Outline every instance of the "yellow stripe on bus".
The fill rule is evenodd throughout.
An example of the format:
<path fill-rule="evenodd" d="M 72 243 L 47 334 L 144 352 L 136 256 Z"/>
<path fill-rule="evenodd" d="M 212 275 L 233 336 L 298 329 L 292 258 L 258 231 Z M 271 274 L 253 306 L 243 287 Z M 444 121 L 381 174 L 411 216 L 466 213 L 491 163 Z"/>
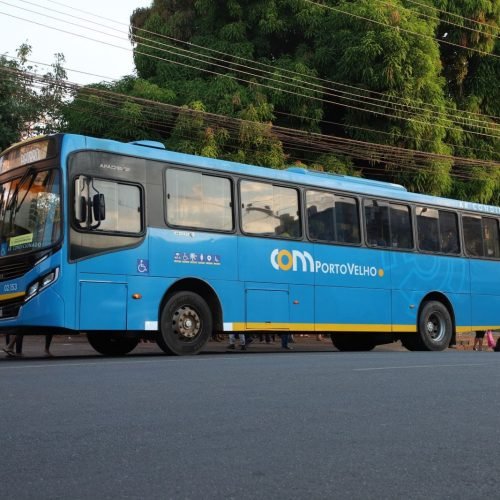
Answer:
<path fill-rule="evenodd" d="M 13 293 L 0 295 L 0 301 L 4 301 L 20 297 L 25 296 L 26 293 L 24 292 L 15 292 L 17 293 Z"/>
<path fill-rule="evenodd" d="M 466 326 L 460 327 L 456 326 L 456 331 L 459 333 L 465 333 L 478 331 L 493 330 L 500 330 L 500 325 L 490 325 L 486 326 L 482 325 L 483 326 L 472 326 L 468 327 Z"/>
<path fill-rule="evenodd" d="M 393 333 L 416 333 L 417 329 L 416 325 L 410 324 L 406 325 L 374 324 L 322 324 L 300 323 L 261 323 L 257 322 L 241 323 L 232 323 L 232 331 L 250 331 L 254 330 L 267 331 L 281 331 L 312 332 L 316 331 L 321 332 L 370 332 Z M 481 330 L 500 330 L 500 325 L 494 325 L 490 326 L 456 326 L 456 333 L 466 333 Z"/>
<path fill-rule="evenodd" d="M 250 323 L 232 323 L 232 331 L 239 331 L 259 330 L 264 331 L 268 330 L 277 331 L 297 331 L 312 332 L 316 331 L 329 332 L 385 332 L 383 333 L 397 332 L 401 333 L 406 332 L 416 332 L 416 325 L 410 325 L 371 324 L 322 324 L 300 323 L 263 323 L 254 322 Z"/>

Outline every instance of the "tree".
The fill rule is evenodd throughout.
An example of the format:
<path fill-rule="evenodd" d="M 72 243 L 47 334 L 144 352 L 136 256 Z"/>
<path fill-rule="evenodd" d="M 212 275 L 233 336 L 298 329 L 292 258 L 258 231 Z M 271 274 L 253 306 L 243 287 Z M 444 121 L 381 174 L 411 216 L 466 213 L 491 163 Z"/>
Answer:
<path fill-rule="evenodd" d="M 498 115 L 498 62 L 471 50 L 494 51 L 492 31 L 498 19 L 498 2 L 472 0 L 465 6 L 443 0 L 421 0 L 418 5 L 408 0 L 317 0 L 317 5 L 298 0 L 154 0 L 150 8 L 137 9 L 131 17 L 131 34 L 138 77 L 129 77 L 116 84 L 100 84 L 96 90 L 123 92 L 137 97 L 136 85 L 156 90 L 152 100 L 178 106 L 165 114 L 132 100 L 114 101 L 114 122 L 98 117 L 106 101 L 103 92 L 91 96 L 82 91 L 65 115 L 70 130 L 126 139 L 148 134 L 175 150 L 280 168 L 291 162 L 330 171 L 349 172 L 400 182 L 412 190 L 438 195 L 454 195 L 488 202 L 498 199 L 498 176 L 486 166 L 465 170 L 446 157 L 452 154 L 497 161 L 498 133 L 494 138 L 496 121 L 481 114 Z M 320 149 L 313 140 L 295 144 L 282 131 L 287 128 L 304 130 L 318 142 L 318 133 L 436 154 L 423 165 L 422 160 L 400 161 L 384 159 L 368 146 L 358 155 L 323 145 Z M 454 41 L 471 48 L 464 51 L 439 42 L 451 37 L 443 31 L 451 19 L 446 10 L 479 18 L 488 24 L 475 33 L 454 25 L 453 37 L 463 30 L 467 35 Z M 465 58 L 468 73 L 462 78 L 456 66 L 455 52 Z M 215 118 L 216 114 L 234 119 Z M 87 108 L 91 114 L 81 114 Z"/>
<path fill-rule="evenodd" d="M 62 109 L 65 123 L 64 131 L 125 141 L 129 141 L 141 139 L 163 140 L 172 128 L 167 124 L 172 119 L 172 115 L 155 105 L 155 103 L 170 103 L 174 97 L 173 91 L 142 79 L 138 79 L 132 76 L 127 76 L 117 82 L 92 84 L 75 90 L 73 94 L 73 100 Z"/>
<path fill-rule="evenodd" d="M 56 59 L 50 71 L 40 76 L 38 67 L 29 63 L 28 58 L 32 48 L 28 44 L 22 44 L 17 51 L 17 60 L 0 55 L 0 150 L 13 143 L 26 138 L 44 133 L 52 133 L 61 129 L 61 110 L 66 92 L 63 83 L 66 78 L 66 74 L 62 66 L 65 58 L 60 54 L 55 54 Z"/>

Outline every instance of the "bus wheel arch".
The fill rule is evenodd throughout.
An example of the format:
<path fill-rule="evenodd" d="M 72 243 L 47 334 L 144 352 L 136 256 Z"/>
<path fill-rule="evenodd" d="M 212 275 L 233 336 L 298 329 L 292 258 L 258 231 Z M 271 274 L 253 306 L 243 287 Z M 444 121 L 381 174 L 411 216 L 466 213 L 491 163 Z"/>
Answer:
<path fill-rule="evenodd" d="M 456 330 L 455 316 L 453 307 L 449 299 L 442 292 L 433 292 L 426 295 L 420 303 L 417 315 L 417 334 L 407 335 L 401 339 L 404 346 L 409 350 L 432 351 L 440 351 L 446 349 L 451 344 L 455 342 Z"/>
<path fill-rule="evenodd" d="M 139 338 L 126 336 L 121 332 L 101 333 L 103 332 L 87 332 L 87 339 L 90 345 L 100 354 L 111 356 L 121 356 L 129 353 L 136 347 L 139 342 Z"/>
<path fill-rule="evenodd" d="M 190 355 L 197 354 L 205 345 L 214 331 L 222 331 L 222 309 L 218 298 L 215 292 L 206 282 L 195 279 L 184 279 L 175 283 L 165 294 L 159 307 L 159 329 L 158 344 L 165 353 L 172 355 Z"/>

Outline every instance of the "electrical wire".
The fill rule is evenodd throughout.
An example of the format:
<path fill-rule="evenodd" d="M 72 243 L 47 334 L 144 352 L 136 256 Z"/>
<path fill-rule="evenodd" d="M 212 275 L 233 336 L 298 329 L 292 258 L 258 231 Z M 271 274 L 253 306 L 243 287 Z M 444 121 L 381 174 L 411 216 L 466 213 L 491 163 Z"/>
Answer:
<path fill-rule="evenodd" d="M 392 26 L 386 23 L 355 14 L 325 4 L 321 4 L 312 0 L 301 0 L 304 2 L 323 8 L 343 14 L 362 20 L 389 28 L 394 29 L 418 36 L 422 38 L 426 38 L 437 42 L 481 54 L 481 55 L 500 58 L 500 55 L 486 52 L 476 49 L 457 44 L 441 39 L 436 38 L 425 34 L 416 32 L 397 26 Z"/>
<path fill-rule="evenodd" d="M 430 111 L 439 114 L 443 114 L 439 106 L 426 103 L 426 107 L 421 107 L 414 104 L 409 104 L 404 98 L 357 87 L 350 85 L 323 79 L 310 75 L 306 75 L 286 69 L 251 60 L 187 42 L 165 35 L 135 27 L 131 30 L 145 32 L 149 34 L 203 50 L 218 54 L 238 60 L 243 60 L 253 65 L 251 66 L 232 62 L 230 63 L 224 59 L 212 57 L 205 54 L 195 53 L 196 55 L 218 61 L 224 63 L 224 69 L 229 64 L 234 66 L 261 72 L 275 76 L 277 71 L 284 73 L 300 76 L 301 80 L 290 78 L 302 86 L 307 85 L 315 87 L 322 92 L 332 91 L 357 97 L 361 97 L 365 100 L 371 100 L 381 102 L 385 104 L 399 105 L 405 108 L 415 109 L 419 111 L 426 110 L 433 107 L 438 108 L 438 111 Z M 54 9 L 45 7 L 44 10 L 52 11 L 65 16 L 98 25 L 114 31 L 123 34 L 123 31 L 112 27 Z M 316 81 L 322 81 L 332 85 L 353 89 L 362 93 L 362 95 L 331 89 L 323 85 L 317 85 L 308 80 L 312 78 Z M 497 117 L 464 110 L 459 110 L 446 106 L 443 107 L 449 110 L 451 114 L 463 113 L 467 115 L 475 115 L 483 118 L 490 118 L 497 119 Z M 140 40 L 146 40 L 156 44 L 180 51 L 185 52 L 190 52 L 175 46 L 169 45 L 135 34 L 131 35 L 133 39 Z M 93 16 L 125 26 L 129 29 L 124 23 L 119 23 L 108 18 L 82 11 Z M 366 95 L 367 93 L 379 95 L 384 97 L 384 99 L 377 99 Z M 31 11 L 59 21 L 67 22 L 42 13 Z M 84 27 L 78 24 L 70 23 L 76 26 L 81 27 L 104 34 L 104 32 Z M 40 5 L 27 0 L 21 0 L 22 2 L 40 7 Z M 256 66 L 272 68 L 272 71 L 267 71 L 257 68 Z M 397 103 L 393 103 L 393 99 L 403 100 L 401 104 Z M 470 120 L 484 123 L 484 120 L 475 120 L 468 118 Z M 343 97 L 331 93 L 335 97 Z M 58 2 L 52 2 L 61 5 L 65 5 Z M 261 76 L 252 74 L 252 76 L 262 77 Z M 273 81 L 281 81 L 274 78 Z M 2 1 L 0 3 L 6 3 L 8 2 Z M 303 81 L 305 77 L 308 81 Z"/>
<path fill-rule="evenodd" d="M 294 118 L 298 118 L 302 120 L 307 120 L 319 124 L 325 124 L 338 126 L 349 129 L 367 131 L 371 133 L 379 134 L 393 137 L 392 133 L 370 128 L 351 125 L 343 123 L 324 120 L 302 115 L 273 110 L 273 114 Z M 450 143 L 444 143 L 442 144 L 456 148 L 461 148 L 469 151 L 473 151 L 483 153 L 491 153 L 491 151 Z M 117 81 L 110 77 L 84 72 L 70 68 L 62 67 L 66 71 L 80 73 L 87 75 L 95 76 L 115 82 Z M 27 59 L 26 61 L 37 65 L 52 67 L 52 65 Z M 415 138 L 407 135 L 398 134 L 398 138 L 404 138 L 412 140 Z M 432 144 L 433 140 L 424 139 L 420 139 L 420 142 Z M 20 60 L 20 58 L 6 55 L 4 57 L 14 60 Z"/>
<path fill-rule="evenodd" d="M 431 124 L 417 119 L 394 115 L 380 111 L 367 109 L 354 106 L 339 102 L 332 101 L 309 95 L 299 93 L 246 79 L 235 75 L 226 74 L 180 62 L 172 59 L 164 58 L 151 54 L 145 53 L 135 50 L 136 54 L 144 55 L 148 57 L 178 65 L 199 71 L 222 76 L 238 81 L 260 86 L 261 87 L 314 100 L 374 114 L 374 115 L 388 117 L 394 119 L 403 120 L 428 126 Z M 72 35 L 124 50 L 132 51 L 131 50 L 108 42 L 91 38 L 85 35 L 69 32 L 65 30 L 9 14 L 0 12 L 2 14 L 19 19 L 54 30 Z M 468 133 L 483 136 L 495 138 L 498 136 L 481 132 L 469 130 Z M 488 130 L 491 129 L 496 131 L 496 127 L 483 126 L 480 128 Z M 452 127 L 445 127 L 451 130 L 462 131 L 462 128 Z M 197 58 L 186 56 L 193 60 Z M 373 105 L 380 107 L 380 105 Z"/>
<path fill-rule="evenodd" d="M 438 8 L 432 5 L 424 4 L 420 2 L 413 0 L 405 0 L 406 2 L 427 8 L 432 9 L 441 13 L 473 23 L 483 26 L 498 30 L 498 28 L 490 24 L 476 20 L 457 14 L 446 11 Z M 52 1 L 48 0 L 46 1 Z"/>
<path fill-rule="evenodd" d="M 484 30 L 480 30 L 461 25 L 438 17 L 427 14 L 421 11 L 416 10 L 406 7 L 402 6 L 406 10 L 419 16 L 425 17 L 425 18 L 438 21 L 438 22 L 443 23 L 460 28 L 461 29 L 466 30 L 480 34 L 484 36 L 490 36 L 494 38 L 499 38 L 498 35 L 492 34 L 494 33 L 489 33 L 483 29 Z M 382 4 L 391 7 L 400 7 L 393 3 L 385 2 L 387 1 L 377 0 Z M 491 25 L 485 25 L 493 29 L 495 28 Z"/>
<path fill-rule="evenodd" d="M 390 146 L 386 146 L 349 139 L 327 136 L 320 134 L 303 132 L 288 128 L 262 124 L 205 112 L 189 110 L 181 107 L 141 98 L 128 96 L 107 90 L 84 87 L 68 82 L 64 84 L 66 88 L 73 91 L 90 92 L 94 95 L 117 97 L 129 101 L 152 106 L 156 109 L 160 107 L 175 113 L 181 113 L 188 116 L 201 116 L 213 125 L 238 127 L 243 124 L 266 128 L 285 141 L 289 139 L 295 141 L 299 141 L 303 144 L 313 144 L 316 148 L 320 147 L 330 151 L 334 149 L 348 155 L 354 155 L 368 160 L 374 156 L 378 161 L 397 160 L 412 158 L 430 161 L 445 161 L 459 165 L 463 165 L 487 167 L 498 167 L 500 164 L 489 161 L 472 159 L 432 153 L 427 153 Z M 29 77 L 33 81 L 46 82 L 46 78 L 20 71 L 0 68 L 4 71 Z"/>

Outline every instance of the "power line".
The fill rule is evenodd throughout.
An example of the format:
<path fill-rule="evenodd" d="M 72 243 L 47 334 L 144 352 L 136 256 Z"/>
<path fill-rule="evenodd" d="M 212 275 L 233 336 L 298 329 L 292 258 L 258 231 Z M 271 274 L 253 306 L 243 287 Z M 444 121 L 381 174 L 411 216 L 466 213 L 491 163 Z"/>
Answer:
<path fill-rule="evenodd" d="M 404 155 L 383 156 L 358 150 L 357 152 L 349 148 L 342 149 L 336 146 L 332 150 L 331 146 L 302 141 L 299 146 L 296 137 L 291 137 L 287 140 L 286 136 L 279 134 L 274 136 L 281 141 L 284 146 L 287 146 L 288 150 L 293 150 L 309 154 L 333 153 L 345 156 L 354 156 L 360 159 L 370 162 L 381 162 L 405 170 L 419 172 L 426 171 L 431 172 L 431 166 L 425 163 L 412 165 L 401 165 L 401 161 L 408 160 Z M 95 116 L 101 116 L 108 119 L 110 118 L 125 119 L 122 115 L 114 114 L 117 104 L 123 104 L 127 99 L 120 100 L 111 99 L 109 104 L 105 103 L 99 102 L 99 106 L 107 106 L 111 111 L 93 110 L 90 113 Z M 160 126 L 167 124 L 173 129 L 176 124 L 176 119 L 169 120 L 162 117 L 162 122 L 147 120 L 147 128 L 160 133 L 165 133 L 165 128 L 157 128 Z M 238 145 L 234 145 L 223 143 L 223 149 L 244 150 L 252 153 L 254 150 Z M 176 136 L 189 140 L 193 139 L 192 135 L 183 134 L 176 130 Z M 471 180 L 473 177 L 469 175 L 463 175 L 452 173 L 453 177 Z M 367 169 L 371 172 L 377 172 L 384 173 L 384 169 L 371 166 Z M 232 139 L 236 141 L 239 134 L 239 130 L 234 128 L 229 131 L 233 133 Z M 295 157 L 287 153 L 287 158 L 291 158 L 300 161 L 304 161 L 304 158 Z M 95 105 L 96 103 L 84 98 L 84 102 Z"/>
<path fill-rule="evenodd" d="M 470 51 L 483 55 L 498 58 L 500 58 L 500 55 L 486 52 L 476 49 L 457 44 L 441 39 L 436 38 L 422 33 L 415 32 L 399 26 L 392 26 L 386 23 L 362 16 L 345 11 L 341 9 L 324 4 L 321 4 L 312 0 L 301 0 L 313 5 L 343 14 L 349 16 L 362 20 L 389 28 L 394 29 L 425 38 L 445 44 Z"/>
<path fill-rule="evenodd" d="M 443 23 L 460 28 L 461 29 L 466 30 L 480 34 L 486 36 L 490 36 L 494 38 L 498 38 L 498 36 L 492 33 L 465 26 L 434 16 L 424 13 L 424 12 L 412 9 L 402 6 L 404 8 L 408 11 L 420 16 L 424 17 L 428 19 L 436 20 L 441 23 Z M 381 4 L 392 7 L 397 7 L 395 4 L 380 0 L 378 0 Z M 486 24 L 487 27 L 493 29 L 495 28 L 491 25 Z"/>
<path fill-rule="evenodd" d="M 301 131 L 284 127 L 269 125 L 236 118 L 232 118 L 212 113 L 190 110 L 177 106 L 147 99 L 125 95 L 107 90 L 85 87 L 69 82 L 63 82 L 67 89 L 102 96 L 110 96 L 114 98 L 120 98 L 140 104 L 163 108 L 171 112 L 188 116 L 201 116 L 214 125 L 236 127 L 243 125 L 250 125 L 254 127 L 261 127 L 273 132 L 279 138 L 289 138 L 304 144 L 312 144 L 333 151 L 342 147 L 342 153 L 365 159 L 369 156 L 376 155 L 378 161 L 385 162 L 384 157 L 400 159 L 428 161 L 443 161 L 466 166 L 498 167 L 500 164 L 490 161 L 472 159 L 434 153 L 430 153 L 348 139 Z M 20 76 L 24 76 L 36 81 L 45 82 L 46 78 L 25 72 L 6 68 L 0 68 L 2 71 Z"/>
<path fill-rule="evenodd" d="M 272 75 L 276 77 L 276 70 L 277 72 L 299 76 L 301 80 L 290 78 L 301 85 L 306 85 L 317 87 L 321 92 L 330 91 L 362 98 L 362 99 L 382 102 L 388 105 L 396 105 L 411 109 L 422 110 L 427 110 L 427 108 L 438 108 L 438 111 L 430 111 L 437 114 L 443 114 L 440 107 L 436 105 L 425 103 L 425 107 L 418 106 L 414 104 L 409 104 L 404 98 L 388 95 L 384 93 L 362 88 L 347 84 L 324 79 L 271 65 L 230 54 L 184 41 L 177 38 L 136 27 L 131 31 L 141 31 L 168 40 L 206 51 L 246 62 L 252 65 L 251 66 L 232 62 L 198 53 L 194 53 L 196 55 L 222 62 L 227 66 L 227 64 L 257 71 Z M 46 7 L 43 9 L 48 10 L 73 18 L 101 26 L 119 33 L 124 34 L 121 30 L 77 16 Z M 324 82 L 333 85 L 351 89 L 361 92 L 363 95 L 331 89 L 322 85 L 315 84 L 308 81 L 304 82 L 303 77 L 320 82 Z M 447 106 L 443 106 L 444 109 L 448 109 L 452 114 L 461 113 L 487 118 L 497 119 L 498 117 L 478 113 L 465 110 L 458 110 Z M 184 52 L 192 53 L 175 46 L 165 44 L 136 34 L 132 34 L 133 39 L 140 40 L 144 40 L 173 49 Z M 108 18 L 96 15 L 80 9 L 75 9 L 101 19 L 119 24 L 128 28 L 128 25 L 114 21 Z M 365 95 L 368 93 L 382 96 L 384 99 L 378 99 Z M 265 71 L 254 66 L 269 67 L 272 71 Z M 20 0 L 26 3 L 37 6 L 41 6 L 27 0 Z M 77 26 L 104 34 L 103 33 L 80 25 L 75 25 Z M 393 99 L 402 100 L 401 104 L 393 102 Z M 61 19 L 54 18 L 45 14 L 36 13 L 61 21 Z M 481 122 L 481 120 L 476 120 L 469 117 L 467 119 L 474 121 Z M 59 5 L 65 5 L 59 2 L 52 1 L 51 3 L 55 3 Z M 343 98 L 343 96 L 331 94 L 336 97 Z M 109 36 L 114 36 L 107 33 L 105 34 Z M 146 44 L 143 45 L 152 48 Z M 252 75 L 259 77 L 261 75 Z M 277 81 L 274 77 L 272 80 Z M 0 3 L 7 3 L 3 1 Z"/>
<path fill-rule="evenodd" d="M 473 23 L 483 26 L 488 27 L 495 30 L 498 30 L 498 28 L 490 24 L 480 21 L 476 20 L 453 13 L 440 9 L 432 5 L 425 4 L 412 0 L 404 0 L 413 4 L 430 9 L 432 9 L 438 12 L 457 18 Z M 47 0 L 50 1 L 52 0 Z"/>
<path fill-rule="evenodd" d="M 355 126 L 342 123 L 318 119 L 307 116 L 273 110 L 273 114 L 294 118 L 298 118 L 324 124 L 339 126 L 356 130 L 361 130 L 384 135 L 393 136 L 391 133 L 371 128 Z M 108 76 L 100 75 L 84 72 L 70 68 L 62 67 L 66 71 L 80 73 L 88 75 L 95 76 L 109 80 L 113 82 L 117 81 Z M 449 146 L 461 148 L 471 151 L 492 153 L 488 151 L 482 149 L 474 148 L 456 144 L 444 143 Z M 51 67 L 52 65 L 40 62 L 38 61 L 28 60 L 26 61 L 34 64 Z M 19 60 L 20 58 L 5 55 L 2 56 L 14 60 Z M 397 135 L 401 138 L 414 139 L 414 137 L 403 135 Z M 433 143 L 433 140 L 420 139 L 421 142 Z"/>
<path fill-rule="evenodd" d="M 383 116 L 398 120 L 403 120 L 428 126 L 436 126 L 429 123 L 413 118 L 407 118 L 381 111 L 362 108 L 335 101 L 328 100 L 318 97 L 299 93 L 246 79 L 239 76 L 227 74 L 195 66 L 178 61 L 134 50 L 136 54 L 140 54 L 148 57 L 178 65 L 203 72 L 221 76 L 238 81 L 260 86 L 272 90 L 331 104 L 373 114 L 377 116 Z M 111 43 L 96 39 L 80 34 L 74 33 L 58 28 L 10 14 L 0 13 L 14 18 L 19 19 L 54 30 L 124 50 L 132 50 Z M 468 133 L 488 137 L 495 138 L 498 136 L 480 132 L 469 130 Z M 486 126 L 482 125 L 480 128 L 488 130 L 496 130 L 496 126 Z M 206 62 L 191 56 L 184 56 L 190 59 L 206 64 Z M 452 130 L 462 131 L 462 128 L 450 127 L 445 127 Z M 372 104 L 373 106 L 382 108 L 382 105 Z M 84 28 L 93 31 L 98 31 L 91 28 Z M 220 66 L 222 65 L 215 63 L 211 65 Z M 408 113 L 414 116 L 419 116 L 414 113 Z M 148 47 L 158 50 L 158 47 Z M 172 53 L 171 51 L 163 50 L 165 52 Z M 115 38 L 117 36 L 106 34 Z M 249 73 L 240 71 L 240 73 Z M 250 76 L 257 76 L 252 74 Z"/>

